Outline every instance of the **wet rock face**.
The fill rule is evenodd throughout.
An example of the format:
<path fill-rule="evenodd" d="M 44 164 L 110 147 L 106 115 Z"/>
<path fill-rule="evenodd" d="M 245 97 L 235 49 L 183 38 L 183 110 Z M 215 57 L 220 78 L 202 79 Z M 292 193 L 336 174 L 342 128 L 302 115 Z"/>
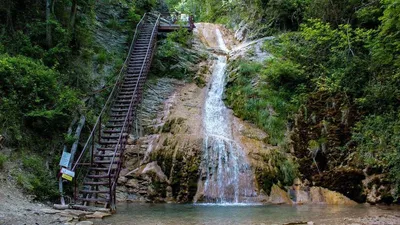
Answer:
<path fill-rule="evenodd" d="M 191 202 L 197 190 L 197 184 L 200 175 L 199 170 L 201 154 L 202 139 L 189 139 L 183 142 L 172 139 L 165 139 L 162 145 L 158 149 L 151 153 L 151 159 L 159 163 L 161 168 L 169 179 L 165 182 L 169 184 L 165 189 L 161 188 L 157 190 L 160 194 L 166 196 L 166 201 L 183 202 Z"/>
<path fill-rule="evenodd" d="M 245 21 L 241 21 L 236 30 L 234 36 L 236 40 L 241 41 L 239 42 L 245 41 L 247 33 L 249 32 L 248 27 L 248 26 Z"/>
<path fill-rule="evenodd" d="M 197 189 L 197 182 L 199 178 L 199 166 L 201 158 L 202 141 L 201 122 L 201 110 L 202 88 L 193 83 L 189 84 L 171 78 L 158 78 L 148 82 L 149 87 L 145 92 L 140 110 L 138 114 L 137 129 L 133 129 L 132 140 L 128 140 L 129 144 L 125 152 L 124 166 L 120 174 L 117 195 L 118 201 L 142 202 L 192 202 Z"/>
<path fill-rule="evenodd" d="M 339 168 L 327 171 L 324 171 L 322 174 L 314 175 L 313 180 L 317 186 L 321 186 L 329 189 L 335 191 L 339 192 L 352 199 L 358 202 L 364 202 L 366 197 L 363 192 L 363 188 L 362 181 L 365 177 L 361 170 L 348 167 L 344 168 Z"/>
<path fill-rule="evenodd" d="M 304 178 L 309 180 L 316 185 L 324 187 L 341 193 L 350 198 L 359 202 L 365 201 L 365 196 L 363 193 L 363 186 L 362 181 L 365 177 L 361 168 L 357 168 L 358 163 L 352 146 L 347 145 L 351 138 L 351 128 L 357 119 L 357 113 L 344 95 L 330 96 L 328 93 L 320 92 L 310 97 L 305 109 L 302 109 L 293 123 L 293 128 L 291 132 L 291 137 L 293 146 L 292 150 L 292 154 L 296 157 L 299 164 L 299 169 Z"/>
<path fill-rule="evenodd" d="M 400 203 L 400 197 L 395 198 L 396 194 L 396 190 L 395 185 L 392 184 L 388 178 L 387 174 L 370 174 L 366 171 L 369 169 L 364 169 L 365 174 L 367 178 L 363 180 L 364 192 L 366 194 L 366 198 L 367 202 L 373 204 L 382 203 L 391 204 L 395 202 Z"/>
<path fill-rule="evenodd" d="M 345 196 L 337 192 L 329 190 L 325 188 L 315 186 L 311 187 L 305 186 L 298 186 L 286 187 L 287 191 L 274 184 L 271 189 L 271 192 L 268 198 L 268 203 L 275 204 L 317 204 L 340 205 L 357 205 L 357 203 L 351 200 Z"/>
<path fill-rule="evenodd" d="M 152 149 L 149 153 L 149 157 L 145 157 L 145 151 L 142 155 L 145 160 L 140 161 L 136 166 L 129 167 L 130 163 L 126 163 L 125 167 L 121 172 L 119 180 L 119 190 L 117 196 L 119 201 L 160 202 L 191 202 L 197 190 L 197 182 L 199 178 L 200 152 L 202 143 L 202 139 L 176 139 L 172 136 L 167 135 L 165 136 L 161 134 L 156 140 L 157 144 Z M 132 158 L 126 162 L 133 161 Z"/>

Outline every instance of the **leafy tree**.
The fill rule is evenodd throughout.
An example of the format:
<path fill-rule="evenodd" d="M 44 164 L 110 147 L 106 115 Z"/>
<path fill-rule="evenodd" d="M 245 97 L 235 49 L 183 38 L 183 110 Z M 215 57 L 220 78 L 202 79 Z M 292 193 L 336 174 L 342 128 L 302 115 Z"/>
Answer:
<path fill-rule="evenodd" d="M 2 131 L 10 141 L 21 141 L 22 137 L 22 130 L 25 125 L 31 129 L 40 131 L 43 136 L 54 131 L 53 129 L 63 128 L 73 113 L 81 104 L 76 91 L 64 86 L 58 82 L 59 74 L 53 70 L 46 67 L 41 63 L 23 56 L 13 57 L 6 55 L 1 55 L 0 60 L 0 94 L 2 97 L 0 107 L 1 111 L 0 116 L 0 121 Z M 16 140 L 11 140 L 12 136 Z"/>

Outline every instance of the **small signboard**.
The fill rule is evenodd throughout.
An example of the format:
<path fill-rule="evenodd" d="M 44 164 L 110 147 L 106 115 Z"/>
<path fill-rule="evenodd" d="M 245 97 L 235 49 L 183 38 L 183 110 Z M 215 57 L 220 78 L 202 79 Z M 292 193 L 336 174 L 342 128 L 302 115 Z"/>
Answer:
<path fill-rule="evenodd" d="M 73 181 L 72 180 L 75 175 L 75 172 L 72 171 L 65 168 L 62 168 L 60 172 L 62 173 L 62 178 L 63 178 L 69 181 Z"/>
<path fill-rule="evenodd" d="M 63 178 L 69 181 L 72 181 L 73 177 L 70 176 L 66 174 L 62 174 L 62 178 Z"/>
<path fill-rule="evenodd" d="M 72 171 L 65 168 L 62 168 L 61 171 L 62 174 L 66 174 L 72 177 L 76 176 L 75 175 L 75 172 Z"/>
<path fill-rule="evenodd" d="M 62 154 L 62 155 L 59 165 L 63 167 L 68 167 L 69 165 L 69 164 L 71 158 L 71 154 L 69 153 L 64 151 Z"/>

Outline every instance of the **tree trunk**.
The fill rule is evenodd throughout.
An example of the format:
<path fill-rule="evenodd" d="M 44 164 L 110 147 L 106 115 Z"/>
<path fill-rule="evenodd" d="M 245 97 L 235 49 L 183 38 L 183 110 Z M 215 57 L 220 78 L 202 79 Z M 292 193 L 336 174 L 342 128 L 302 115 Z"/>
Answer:
<path fill-rule="evenodd" d="M 50 48 L 51 48 L 52 44 L 51 23 L 50 25 L 51 15 L 51 0 L 46 0 L 46 37 L 47 47 Z"/>
<path fill-rule="evenodd" d="M 72 146 L 71 149 L 70 154 L 71 152 L 71 159 L 69 163 L 69 167 L 67 168 L 71 169 L 72 167 L 72 163 L 75 158 L 75 156 L 77 149 L 81 132 L 83 127 L 84 127 L 86 117 L 82 115 L 76 129 L 75 136 L 74 135 L 75 141 Z"/>
<path fill-rule="evenodd" d="M 55 14 L 55 8 L 56 0 L 53 0 L 51 4 L 51 12 L 54 16 Z"/>
<path fill-rule="evenodd" d="M 6 23 L 6 27 L 9 31 L 14 32 L 13 22 L 12 11 L 13 5 L 12 1 L 8 1 L 6 2 L 8 7 L 7 8 Z"/>
<path fill-rule="evenodd" d="M 75 26 L 76 17 L 77 11 L 77 0 L 72 0 L 72 4 L 70 14 L 70 20 L 69 27 L 72 32 L 74 32 Z"/>

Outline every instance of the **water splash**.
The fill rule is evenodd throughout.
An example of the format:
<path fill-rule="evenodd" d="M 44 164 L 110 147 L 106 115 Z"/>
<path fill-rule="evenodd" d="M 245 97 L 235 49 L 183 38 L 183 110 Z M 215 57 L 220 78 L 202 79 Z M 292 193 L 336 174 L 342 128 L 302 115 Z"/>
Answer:
<path fill-rule="evenodd" d="M 255 196 L 255 192 L 253 174 L 241 147 L 233 138 L 231 124 L 228 111 L 222 99 L 225 82 L 225 75 L 227 63 L 227 57 L 221 55 L 217 57 L 210 86 L 205 103 L 204 122 L 205 132 L 205 136 L 203 148 L 202 175 L 205 179 L 204 184 L 204 201 L 220 204 L 233 203 L 247 203 L 248 199 Z M 218 44 L 221 50 L 228 52 L 219 29 L 216 29 L 216 33 Z"/>

